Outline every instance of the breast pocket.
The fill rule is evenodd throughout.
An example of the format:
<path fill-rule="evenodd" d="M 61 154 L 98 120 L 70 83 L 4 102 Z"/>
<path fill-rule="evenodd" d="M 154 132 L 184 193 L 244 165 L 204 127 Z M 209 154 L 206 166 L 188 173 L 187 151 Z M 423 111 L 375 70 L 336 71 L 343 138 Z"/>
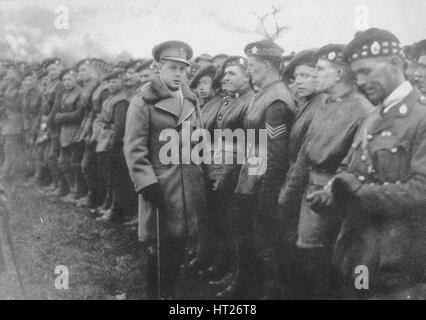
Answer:
<path fill-rule="evenodd" d="M 371 153 L 374 167 L 379 178 L 384 182 L 388 182 L 393 183 L 407 179 L 410 169 L 410 162 L 408 146 L 392 137 L 384 137 L 380 136 L 370 144 Z"/>

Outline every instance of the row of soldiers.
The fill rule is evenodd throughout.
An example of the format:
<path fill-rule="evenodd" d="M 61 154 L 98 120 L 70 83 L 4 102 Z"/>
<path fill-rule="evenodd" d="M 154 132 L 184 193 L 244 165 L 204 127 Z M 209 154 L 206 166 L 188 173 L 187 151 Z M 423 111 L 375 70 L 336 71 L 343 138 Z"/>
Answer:
<path fill-rule="evenodd" d="M 246 56 L 202 55 L 192 61 L 192 47 L 180 41 L 168 41 L 153 48 L 153 60 L 131 62 L 112 66 L 99 59 L 85 59 L 66 70 L 59 58 L 43 61 L 41 72 L 30 70 L 21 75 L 17 64 L 4 65 L 3 122 L 4 159 L 2 178 L 17 181 L 23 173 L 34 171 L 30 185 L 48 185 L 44 192 L 101 214 L 100 221 L 129 218 L 129 224 L 138 223 L 138 235 L 146 250 L 147 298 L 174 298 L 181 268 L 189 269 L 200 280 L 217 287 L 217 298 L 362 298 L 395 296 L 425 280 L 425 233 L 426 145 L 426 40 L 404 49 L 396 36 L 389 31 L 373 28 L 357 33 L 349 45 L 330 44 L 318 49 L 304 50 L 292 57 L 283 57 L 284 50 L 275 43 L 265 40 L 248 44 L 244 49 Z M 185 163 L 180 157 L 186 143 L 182 132 L 186 123 L 192 131 L 203 128 L 214 134 L 217 129 L 267 131 L 266 143 L 259 140 L 247 150 L 236 140 L 223 140 L 219 150 L 213 150 L 212 157 L 232 155 L 233 163 Z M 161 150 L 165 145 L 164 129 L 175 129 L 180 139 L 176 146 L 180 163 L 164 163 Z M 369 271 L 359 284 L 360 266 Z M 25 171 L 23 161 L 34 166 Z M 237 162 L 242 154 L 245 163 Z"/>
<path fill-rule="evenodd" d="M 135 218 L 137 200 L 127 170 L 122 150 L 122 143 L 127 108 L 132 97 L 156 72 L 153 59 L 140 59 L 111 65 L 100 59 L 92 58 L 83 59 L 67 69 L 60 58 L 48 58 L 40 64 L 21 64 L 6 60 L 1 62 L 2 88 L 1 103 L 1 123 L 4 160 L 1 175 L 2 180 L 11 183 L 39 187 L 45 195 L 59 197 L 64 203 L 74 203 L 81 207 L 88 207 L 92 213 L 100 213 L 98 220 L 106 222 L 122 217 Z"/>

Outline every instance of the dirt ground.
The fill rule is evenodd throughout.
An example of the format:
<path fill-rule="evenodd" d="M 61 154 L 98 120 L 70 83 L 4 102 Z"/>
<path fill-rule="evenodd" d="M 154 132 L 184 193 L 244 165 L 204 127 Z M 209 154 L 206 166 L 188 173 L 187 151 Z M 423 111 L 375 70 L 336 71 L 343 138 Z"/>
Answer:
<path fill-rule="evenodd" d="M 11 189 L 6 186 L 11 208 L 11 226 L 18 265 L 21 272 L 27 299 L 51 299 L 55 300 L 84 299 L 144 299 L 143 292 L 144 281 L 142 269 L 145 258 L 140 244 L 137 240 L 136 231 L 118 224 L 107 225 L 96 222 L 87 209 L 80 209 L 71 204 L 64 204 L 54 198 L 45 197 L 35 188 L 18 187 Z M 7 264 L 7 271 L 0 272 L 0 299 L 22 299 L 7 247 L 4 254 Z M 203 299 L 211 297 L 213 293 L 209 291 L 208 287 L 184 274 L 181 280 L 181 299 Z M 66 266 L 69 271 L 69 289 L 56 289 L 55 280 L 58 275 L 54 273 L 57 266 Z"/>

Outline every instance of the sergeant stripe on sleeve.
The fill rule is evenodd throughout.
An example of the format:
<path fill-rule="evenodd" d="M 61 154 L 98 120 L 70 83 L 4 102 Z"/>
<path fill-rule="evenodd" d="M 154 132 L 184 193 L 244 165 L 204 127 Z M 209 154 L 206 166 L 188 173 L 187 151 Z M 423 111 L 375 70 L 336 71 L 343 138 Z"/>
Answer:
<path fill-rule="evenodd" d="M 276 127 L 273 127 L 265 123 L 265 128 L 266 126 L 267 133 L 271 139 L 274 139 L 280 135 L 284 133 L 287 133 L 287 128 L 286 124 L 283 124 Z"/>

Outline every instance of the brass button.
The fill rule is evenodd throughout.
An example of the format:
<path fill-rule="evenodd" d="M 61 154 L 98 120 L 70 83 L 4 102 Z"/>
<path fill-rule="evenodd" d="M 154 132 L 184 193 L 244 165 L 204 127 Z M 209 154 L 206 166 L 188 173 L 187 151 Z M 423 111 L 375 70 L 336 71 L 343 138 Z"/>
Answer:
<path fill-rule="evenodd" d="M 219 121 L 222 120 L 222 115 L 219 115 L 218 117 Z"/>

